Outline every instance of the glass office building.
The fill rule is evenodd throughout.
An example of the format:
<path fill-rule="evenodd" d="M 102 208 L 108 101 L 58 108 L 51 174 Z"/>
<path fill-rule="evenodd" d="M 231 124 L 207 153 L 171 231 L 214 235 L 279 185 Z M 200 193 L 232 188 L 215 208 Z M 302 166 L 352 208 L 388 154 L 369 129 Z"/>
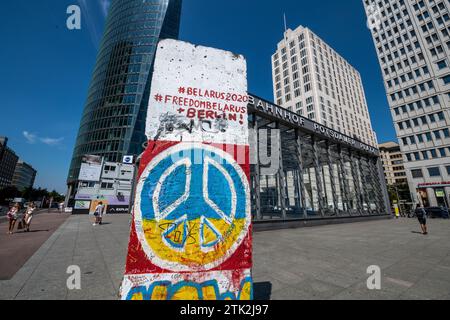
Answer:
<path fill-rule="evenodd" d="M 16 187 L 19 191 L 23 191 L 34 186 L 34 183 L 36 178 L 37 172 L 33 167 L 22 160 L 19 160 L 17 163 L 11 185 Z"/>
<path fill-rule="evenodd" d="M 145 130 L 146 113 L 152 74 L 152 67 L 157 44 L 160 39 L 167 38 L 178 38 L 181 12 L 182 0 L 113 0 L 110 8 L 102 41 L 100 47 L 83 114 L 68 177 L 69 186 L 76 184 L 83 156 L 87 154 L 98 155 L 104 157 L 105 161 L 121 162 L 124 155 L 138 155 L 143 151 L 142 144 L 146 141 Z"/>
<path fill-rule="evenodd" d="M 385 1 L 363 0 L 383 77 L 388 101 L 398 140 L 403 156 L 403 163 L 414 203 L 429 207 L 440 206 L 449 208 L 450 198 L 450 47 L 450 2 L 439 0 L 408 0 Z"/>

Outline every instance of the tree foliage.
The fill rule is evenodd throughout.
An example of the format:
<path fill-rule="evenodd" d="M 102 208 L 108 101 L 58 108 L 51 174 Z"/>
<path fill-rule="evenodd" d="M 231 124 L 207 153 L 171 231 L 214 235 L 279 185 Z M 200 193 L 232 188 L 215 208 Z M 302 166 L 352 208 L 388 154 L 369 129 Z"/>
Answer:
<path fill-rule="evenodd" d="M 38 188 L 39 189 L 32 188 L 28 188 L 20 192 L 15 186 L 11 186 L 0 189 L 0 204 L 6 205 L 15 198 L 23 198 L 27 201 L 40 201 L 44 199 L 48 199 L 53 198 L 53 202 L 59 202 L 64 201 L 64 195 L 60 194 L 54 190 L 50 192 L 46 189 Z"/>
<path fill-rule="evenodd" d="M 392 185 L 388 186 L 388 191 L 391 204 L 395 203 L 406 202 L 412 202 L 410 190 L 408 184 L 394 184 L 396 185 Z"/>

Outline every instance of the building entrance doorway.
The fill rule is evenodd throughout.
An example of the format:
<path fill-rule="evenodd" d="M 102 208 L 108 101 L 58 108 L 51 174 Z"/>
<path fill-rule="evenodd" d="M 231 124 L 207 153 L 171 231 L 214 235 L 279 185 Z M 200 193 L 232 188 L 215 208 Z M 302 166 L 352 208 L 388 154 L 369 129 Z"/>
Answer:
<path fill-rule="evenodd" d="M 297 114 L 254 96 L 250 96 L 249 111 L 250 153 L 251 160 L 252 210 L 255 221 L 276 220 L 280 221 L 293 220 L 339 219 L 353 217 L 390 215 L 389 203 L 385 181 L 378 150 L 361 142 L 312 121 Z"/>
<path fill-rule="evenodd" d="M 434 190 L 436 197 L 437 203 L 439 207 L 447 207 L 448 209 L 448 206 L 446 198 L 445 189 L 438 188 Z"/>

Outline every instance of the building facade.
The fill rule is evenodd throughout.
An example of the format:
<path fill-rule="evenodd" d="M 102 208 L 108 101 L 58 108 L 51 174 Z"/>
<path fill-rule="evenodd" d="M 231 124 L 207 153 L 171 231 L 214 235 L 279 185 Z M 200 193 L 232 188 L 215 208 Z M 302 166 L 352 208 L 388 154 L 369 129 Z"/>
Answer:
<path fill-rule="evenodd" d="M 251 193 L 253 218 L 255 222 L 261 222 L 262 226 L 282 222 L 287 224 L 320 222 L 320 220 L 333 220 L 390 216 L 390 204 L 378 149 L 274 104 L 254 96 L 250 96 L 249 111 L 250 150 L 251 166 Z"/>
<path fill-rule="evenodd" d="M 276 52 L 272 57 L 272 67 L 274 99 L 277 104 L 302 116 L 331 128 L 335 130 L 372 146 L 377 146 L 376 136 L 372 128 L 363 86 L 359 72 L 335 51 L 309 29 L 300 26 L 294 30 L 289 29 L 285 32 L 283 40 L 279 42 Z"/>
<path fill-rule="evenodd" d="M 416 193 L 415 202 L 430 206 L 448 206 L 450 198 L 450 61 L 450 5 L 448 1 L 410 0 L 381 1 L 363 0 L 383 76 L 388 99 L 397 135 L 404 158 L 404 162 L 410 189 Z"/>
<path fill-rule="evenodd" d="M 248 109 L 249 116 L 250 166 L 250 184 L 253 221 L 262 229 L 270 226 L 272 222 L 278 227 L 280 223 L 291 225 L 335 220 L 388 217 L 391 212 L 379 149 L 371 146 L 260 98 L 250 95 Z M 100 178 L 95 181 L 80 181 L 74 203 L 74 214 L 89 214 L 100 201 L 106 204 L 110 213 L 129 213 L 129 200 L 133 197 L 132 190 L 132 183 L 134 175 L 134 165 L 107 162 L 102 162 Z"/>
<path fill-rule="evenodd" d="M 20 159 L 17 163 L 11 185 L 14 186 L 20 191 L 23 191 L 28 188 L 32 188 L 34 184 L 37 172 L 32 166 L 21 160 Z"/>
<path fill-rule="evenodd" d="M 72 188 L 76 187 L 83 156 L 88 154 L 102 156 L 106 161 L 119 162 L 126 155 L 139 155 L 143 149 L 142 144 L 146 141 L 145 130 L 145 121 L 152 75 L 152 67 L 157 44 L 160 38 L 178 38 L 182 0 L 113 0 L 110 7 L 105 29 L 81 121 L 77 139 L 68 176 L 69 194 L 73 193 Z"/>
<path fill-rule="evenodd" d="M 131 164 L 127 164 L 111 162 L 103 162 L 99 181 L 79 181 L 75 197 L 74 208 L 74 213 L 88 213 L 88 210 L 94 209 L 96 204 L 101 200 L 107 207 L 107 213 L 129 213 L 130 198 L 132 191 L 132 187 L 135 171 L 135 167 Z"/>
<path fill-rule="evenodd" d="M 403 163 L 403 156 L 401 152 L 400 146 L 395 142 L 386 142 L 379 145 L 380 154 L 382 162 L 387 185 L 392 186 L 402 184 L 407 184 L 407 180 L 406 173 Z"/>
<path fill-rule="evenodd" d="M 9 148 L 7 144 L 9 139 L 5 137 L 0 137 L 0 189 L 10 186 L 12 182 L 16 166 L 19 158 L 12 149 Z"/>

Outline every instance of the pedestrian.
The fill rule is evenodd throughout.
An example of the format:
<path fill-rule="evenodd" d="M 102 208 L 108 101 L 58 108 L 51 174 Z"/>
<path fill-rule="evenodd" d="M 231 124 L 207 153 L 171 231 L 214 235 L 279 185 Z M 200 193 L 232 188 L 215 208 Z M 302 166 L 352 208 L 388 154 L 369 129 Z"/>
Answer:
<path fill-rule="evenodd" d="M 29 232 L 30 227 L 32 219 L 33 219 L 33 214 L 36 208 L 36 206 L 33 201 L 28 205 L 25 216 L 23 220 L 26 233 L 27 232 Z"/>
<path fill-rule="evenodd" d="M 64 202 L 60 202 L 62 203 L 59 203 L 59 210 L 61 214 L 64 212 Z"/>
<path fill-rule="evenodd" d="M 103 221 L 103 217 L 106 213 L 106 205 L 102 204 L 102 210 L 100 211 L 99 220 L 99 224 L 102 225 Z"/>
<path fill-rule="evenodd" d="M 428 235 L 427 222 L 427 213 L 423 206 L 419 204 L 416 209 L 415 212 L 416 215 L 418 219 L 422 230 L 422 234 L 424 235 Z"/>
<path fill-rule="evenodd" d="M 11 235 L 12 234 L 16 223 L 18 219 L 19 209 L 20 209 L 18 204 L 16 204 L 11 207 L 10 208 L 7 214 L 7 217 L 9 221 L 9 229 L 7 234 Z"/>
<path fill-rule="evenodd" d="M 100 203 L 96 206 L 94 213 L 95 218 L 95 222 L 94 222 L 93 226 L 95 226 L 99 224 L 101 225 L 102 223 L 102 219 L 104 208 L 104 206 L 102 202 L 98 202 Z"/>

